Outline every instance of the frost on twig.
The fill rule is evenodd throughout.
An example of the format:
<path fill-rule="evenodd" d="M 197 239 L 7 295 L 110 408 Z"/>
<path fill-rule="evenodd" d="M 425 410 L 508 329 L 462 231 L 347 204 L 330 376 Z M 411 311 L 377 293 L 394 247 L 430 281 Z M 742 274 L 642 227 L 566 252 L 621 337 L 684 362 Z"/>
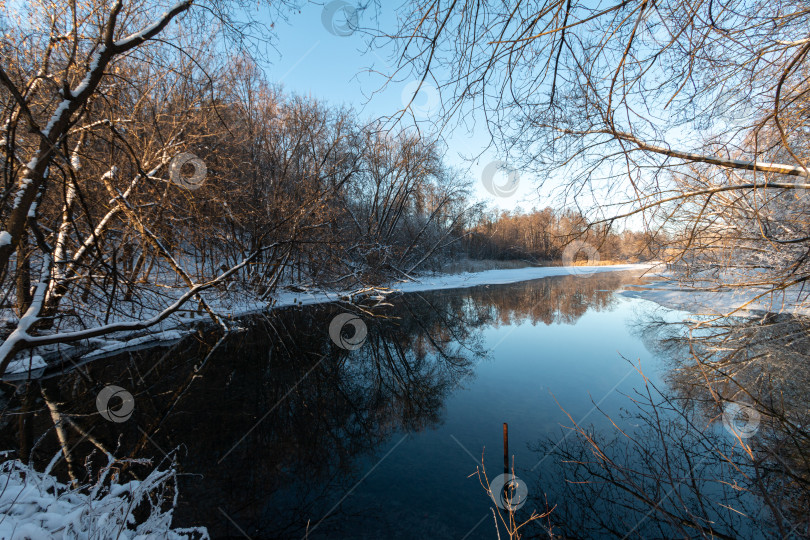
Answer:
<path fill-rule="evenodd" d="M 114 538 L 127 539 L 150 538 L 185 539 L 206 539 L 210 537 L 205 527 L 185 528 L 171 528 L 173 512 L 177 502 L 176 472 L 173 468 L 163 471 L 155 469 L 144 480 L 118 483 L 113 472 L 113 458 L 95 485 L 76 488 L 61 483 L 47 471 L 39 472 L 17 460 L 8 460 L 0 465 L 0 538 L 82 538 L 91 539 Z"/>

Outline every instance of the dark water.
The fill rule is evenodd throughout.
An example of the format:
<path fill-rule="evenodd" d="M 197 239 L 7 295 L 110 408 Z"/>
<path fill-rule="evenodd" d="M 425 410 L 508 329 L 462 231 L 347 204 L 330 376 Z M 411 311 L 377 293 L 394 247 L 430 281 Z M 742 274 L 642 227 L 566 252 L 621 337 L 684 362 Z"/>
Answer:
<path fill-rule="evenodd" d="M 302 538 L 309 527 L 309 538 L 496 538 L 491 501 L 475 472 L 484 465 L 490 481 L 503 472 L 502 424 L 509 423 L 509 443 L 516 473 L 529 489 L 527 502 L 515 513 L 519 521 L 569 499 L 561 488 L 559 459 L 551 451 L 570 442 L 572 420 L 596 430 L 637 429 L 637 421 L 623 413 L 634 393 L 646 383 L 637 369 L 639 361 L 649 382 L 661 384 L 668 356 L 638 326 L 639 319 L 662 310 L 650 302 L 617 294 L 624 286 L 639 282 L 638 275 L 624 272 L 550 278 L 517 284 L 402 295 L 381 306 L 324 305 L 283 309 L 241 322 L 244 330 L 220 342 L 215 334 L 201 331 L 172 345 L 101 359 L 40 383 L 6 385 L 1 445 L 38 464 L 46 464 L 59 448 L 46 402 L 81 426 L 87 437 L 69 429 L 74 474 L 82 480 L 86 456 L 99 453 L 92 440 L 120 456 L 174 460 L 183 474 L 174 526 L 205 525 L 214 537 Z M 135 412 L 125 423 L 103 421 L 95 409 L 97 392 L 110 383 L 125 388 L 134 395 Z M 367 340 L 356 351 L 339 348 L 329 336 L 329 323 L 337 314 L 354 311 L 368 328 Z M 143 470 L 134 465 L 121 474 L 143 477 Z M 56 471 L 66 478 L 68 463 Z"/>

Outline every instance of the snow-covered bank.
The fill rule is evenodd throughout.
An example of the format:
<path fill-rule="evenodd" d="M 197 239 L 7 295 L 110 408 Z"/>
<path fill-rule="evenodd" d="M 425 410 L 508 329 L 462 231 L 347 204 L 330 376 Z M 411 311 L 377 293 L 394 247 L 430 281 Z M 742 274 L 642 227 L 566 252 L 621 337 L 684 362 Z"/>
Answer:
<path fill-rule="evenodd" d="M 530 267 L 515 269 L 491 270 L 473 273 L 467 273 L 452 275 L 440 275 L 421 278 L 419 281 L 399 284 L 396 289 L 404 293 L 448 289 L 465 288 L 483 285 L 499 285 L 557 276 L 570 275 L 586 278 L 594 273 L 637 270 L 642 271 L 648 270 L 655 265 L 646 263 L 644 264 L 607 265 L 600 266 L 550 267 Z"/>
<path fill-rule="evenodd" d="M 782 291 L 771 292 L 753 287 L 716 291 L 691 288 L 671 279 L 661 279 L 645 285 L 631 287 L 621 293 L 624 297 L 639 298 L 652 301 L 666 308 L 711 316 L 743 315 L 753 312 L 788 313 L 799 315 L 810 315 L 810 309 L 800 301 L 802 293 L 800 287 L 795 287 Z"/>
<path fill-rule="evenodd" d="M 631 270 L 646 271 L 655 265 L 646 263 L 638 264 L 562 267 L 529 267 L 514 269 L 499 269 L 468 273 L 422 275 L 412 281 L 389 284 L 388 289 L 392 292 L 411 293 L 437 290 L 466 288 L 484 285 L 497 285 L 515 283 L 550 277 L 566 275 L 575 275 L 585 278 L 594 273 Z M 273 308 L 300 304 L 304 305 L 336 301 L 354 294 L 348 291 L 338 292 L 328 292 L 315 291 L 311 292 L 284 292 L 277 295 Z"/>

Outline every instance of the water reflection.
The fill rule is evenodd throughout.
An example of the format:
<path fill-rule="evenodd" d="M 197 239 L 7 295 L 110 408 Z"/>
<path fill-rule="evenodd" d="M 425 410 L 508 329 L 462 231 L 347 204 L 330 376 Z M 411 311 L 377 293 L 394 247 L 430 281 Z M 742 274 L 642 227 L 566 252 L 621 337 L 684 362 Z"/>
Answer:
<path fill-rule="evenodd" d="M 225 338 L 203 330 L 173 345 L 104 358 L 42 381 L 6 383 L 0 433 L 3 448 L 15 449 L 20 459 L 33 461 L 41 471 L 61 447 L 67 457 L 55 469 L 60 476 L 84 483 L 105 459 L 102 454 L 175 461 L 182 474 L 180 507 L 175 516 L 175 526 L 207 525 L 213 537 L 238 534 L 238 528 L 255 537 L 299 537 L 316 527 L 313 537 L 341 534 L 386 512 L 385 500 L 358 510 L 341 503 L 378 459 L 408 435 L 440 426 L 447 397 L 475 375 L 476 366 L 491 359 L 482 341 L 482 328 L 523 324 L 574 324 L 587 310 L 610 310 L 616 300 L 613 291 L 636 278 L 616 273 L 583 279 L 570 275 L 514 285 L 403 295 L 386 305 L 347 306 L 331 305 L 284 309 L 243 321 L 243 331 Z M 366 343 L 356 351 L 337 348 L 328 335 L 329 321 L 345 310 L 355 310 L 369 328 Z M 118 424 L 101 419 L 96 410 L 96 395 L 112 383 L 132 392 L 136 408 L 130 420 Z M 138 478 L 145 475 L 145 469 L 134 464 L 119 474 Z M 445 501 L 447 513 L 453 510 L 452 501 Z"/>
<path fill-rule="evenodd" d="M 761 314 L 746 318 L 696 318 L 674 321 L 670 314 L 648 313 L 636 322 L 635 332 L 670 361 L 664 385 L 647 384 L 630 397 L 625 418 L 616 422 L 620 429 L 595 431 L 587 426 L 574 426 L 574 435 L 559 445 L 557 440 L 542 439 L 534 450 L 554 456 L 557 466 L 547 472 L 540 484 L 558 506 L 552 517 L 558 532 L 576 537 L 649 538 L 653 537 L 758 538 L 810 538 L 810 410 L 807 405 L 810 382 L 810 318 L 791 315 Z M 752 412 L 742 419 L 731 416 L 742 408 Z M 545 535 L 545 530 L 535 529 L 536 534 Z"/>

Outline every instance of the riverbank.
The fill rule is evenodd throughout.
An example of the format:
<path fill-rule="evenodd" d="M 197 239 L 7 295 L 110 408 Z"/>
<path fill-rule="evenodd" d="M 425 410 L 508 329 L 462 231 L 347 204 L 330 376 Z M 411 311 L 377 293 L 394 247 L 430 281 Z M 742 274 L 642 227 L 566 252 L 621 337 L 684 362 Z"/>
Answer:
<path fill-rule="evenodd" d="M 654 268 L 654 263 L 616 265 L 532 267 L 490 270 L 452 274 L 426 274 L 415 276 L 413 280 L 394 282 L 382 287 L 349 291 L 331 291 L 293 287 L 283 287 L 267 302 L 235 292 L 225 295 L 206 294 L 206 301 L 224 321 L 229 321 L 278 308 L 334 302 L 352 302 L 361 297 L 372 296 L 381 299 L 390 294 L 419 292 L 463 288 L 486 285 L 499 285 L 557 276 L 572 275 L 585 279 L 594 273 L 622 271 L 632 271 L 647 272 Z M 53 359 L 71 357 L 74 362 L 87 361 L 118 352 L 149 347 L 164 343 L 173 343 L 191 333 L 202 324 L 210 324 L 210 316 L 190 310 L 181 310 L 146 331 L 113 334 L 102 338 L 89 339 L 74 345 L 44 347 L 10 363 L 3 377 L 27 377 L 38 378 L 52 363 Z"/>
<path fill-rule="evenodd" d="M 486 285 L 499 285 L 557 276 L 573 275 L 585 278 L 594 273 L 617 271 L 648 271 L 656 265 L 649 263 L 639 264 L 605 265 L 599 266 L 578 266 L 530 267 L 510 269 L 499 269 L 451 274 L 429 274 L 421 275 L 411 281 L 400 281 L 379 289 L 379 291 L 394 293 L 409 293 L 448 289 L 455 289 Z M 276 295 L 274 308 L 295 305 L 304 305 L 336 301 L 353 296 L 357 292 L 345 291 L 302 291 L 294 292 L 284 291 Z"/>
<path fill-rule="evenodd" d="M 621 292 L 622 296 L 645 299 L 656 303 L 665 308 L 689 312 L 696 315 L 700 315 L 720 317 L 749 315 L 753 313 L 768 313 L 802 315 L 810 315 L 810 309 L 804 300 L 806 293 L 800 285 L 776 291 L 759 287 L 712 289 L 687 286 L 664 275 L 656 274 L 657 279 L 646 285 L 632 286 Z"/>

